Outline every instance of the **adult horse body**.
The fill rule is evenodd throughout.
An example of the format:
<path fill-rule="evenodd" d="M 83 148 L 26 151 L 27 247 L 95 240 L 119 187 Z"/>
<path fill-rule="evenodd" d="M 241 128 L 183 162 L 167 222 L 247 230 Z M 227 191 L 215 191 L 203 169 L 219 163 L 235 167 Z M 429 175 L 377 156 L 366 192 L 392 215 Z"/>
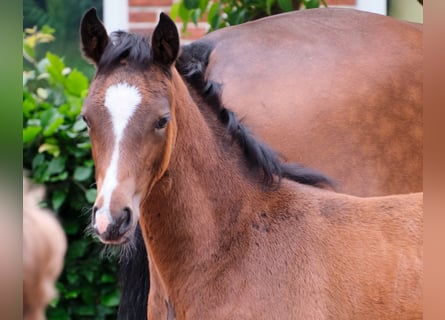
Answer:
<path fill-rule="evenodd" d="M 337 183 L 337 191 L 360 196 L 375 196 L 422 191 L 422 92 L 423 78 L 422 25 L 409 23 L 385 16 L 349 9 L 325 8 L 299 11 L 273 16 L 212 32 L 201 39 L 183 47 L 176 66 L 183 75 L 202 73 L 207 80 L 222 84 L 222 102 L 234 110 L 254 132 L 288 159 L 317 169 L 332 177 Z"/>
<path fill-rule="evenodd" d="M 202 92 L 186 85 L 174 66 L 179 49 L 179 39 L 175 23 L 162 13 L 150 43 L 142 37 L 119 32 L 109 38 L 94 12 L 90 10 L 82 21 L 82 42 L 85 55 L 96 63 L 97 70 L 82 112 L 89 128 L 96 171 L 98 194 L 93 211 L 93 226 L 102 242 L 121 243 L 130 238 L 139 221 L 149 257 L 151 284 L 148 309 L 148 319 L 341 319 L 350 318 L 421 319 L 422 312 L 422 193 L 374 198 L 358 198 L 328 191 L 280 178 L 287 167 L 280 164 L 271 150 L 256 141 L 230 111 L 221 105 L 217 92 L 211 87 Z M 201 87 L 204 79 L 194 78 L 196 89 Z"/>

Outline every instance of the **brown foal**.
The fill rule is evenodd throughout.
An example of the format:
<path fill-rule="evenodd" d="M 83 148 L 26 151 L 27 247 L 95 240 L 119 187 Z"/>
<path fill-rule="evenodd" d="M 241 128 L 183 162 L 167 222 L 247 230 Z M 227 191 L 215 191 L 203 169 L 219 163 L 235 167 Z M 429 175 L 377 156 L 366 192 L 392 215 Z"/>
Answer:
<path fill-rule="evenodd" d="M 254 137 L 221 102 L 217 90 L 211 86 L 201 93 L 185 82 L 174 66 L 179 52 L 179 39 L 175 23 L 162 13 L 151 40 L 123 32 L 113 33 L 109 38 L 93 9 L 84 16 L 81 29 L 84 54 L 96 64 L 97 70 L 82 112 L 88 125 L 96 171 L 98 194 L 93 210 L 93 227 L 103 243 L 124 243 L 131 238 L 139 221 L 148 253 L 151 284 L 148 305 L 148 319 L 422 319 L 422 193 L 370 198 L 361 198 L 332 192 L 286 179 L 289 167 L 282 163 L 273 151 Z M 304 177 L 307 172 L 298 167 L 293 176 Z M 310 179 L 323 181 L 314 173 Z"/>

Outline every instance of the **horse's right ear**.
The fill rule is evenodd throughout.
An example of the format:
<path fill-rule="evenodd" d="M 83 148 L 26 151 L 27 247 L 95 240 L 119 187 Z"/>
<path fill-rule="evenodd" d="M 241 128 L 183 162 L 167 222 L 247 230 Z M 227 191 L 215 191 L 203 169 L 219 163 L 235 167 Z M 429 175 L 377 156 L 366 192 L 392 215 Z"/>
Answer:
<path fill-rule="evenodd" d="M 81 21 L 80 30 L 81 43 L 81 47 L 82 51 L 86 58 L 90 59 L 97 65 L 102 55 L 109 40 L 107 32 L 104 26 L 97 16 L 96 9 L 91 7 L 84 15 Z"/>

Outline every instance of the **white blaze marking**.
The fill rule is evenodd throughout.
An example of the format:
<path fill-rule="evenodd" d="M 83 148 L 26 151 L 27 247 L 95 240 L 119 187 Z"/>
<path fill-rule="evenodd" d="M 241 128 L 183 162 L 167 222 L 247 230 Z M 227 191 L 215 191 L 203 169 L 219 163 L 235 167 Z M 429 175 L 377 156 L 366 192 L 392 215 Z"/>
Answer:
<path fill-rule="evenodd" d="M 97 230 L 101 233 L 105 231 L 108 225 L 102 220 L 106 217 L 101 216 L 105 214 L 109 223 L 112 219 L 110 209 L 111 196 L 117 185 L 118 166 L 120 143 L 125 129 L 130 119 L 136 110 L 141 101 L 141 96 L 137 88 L 126 83 L 119 83 L 108 88 L 106 92 L 104 105 L 110 114 L 113 127 L 113 131 L 115 139 L 113 151 L 109 167 L 107 168 L 104 180 L 100 193 L 97 197 L 103 196 L 104 200 L 103 207 L 98 210 L 96 214 L 96 226 L 101 230 Z"/>

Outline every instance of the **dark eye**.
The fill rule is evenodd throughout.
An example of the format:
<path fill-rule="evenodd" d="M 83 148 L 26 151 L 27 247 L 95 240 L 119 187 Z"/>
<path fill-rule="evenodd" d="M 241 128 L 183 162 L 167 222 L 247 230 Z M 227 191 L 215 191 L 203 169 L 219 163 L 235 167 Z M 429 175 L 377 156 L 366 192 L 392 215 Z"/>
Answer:
<path fill-rule="evenodd" d="M 90 124 L 86 116 L 85 115 L 81 115 L 82 119 L 85 123 L 87 126 L 88 127 L 90 127 Z"/>
<path fill-rule="evenodd" d="M 170 119 L 170 115 L 166 115 L 162 117 L 156 122 L 155 129 L 159 130 L 165 128 L 167 124 Z"/>

